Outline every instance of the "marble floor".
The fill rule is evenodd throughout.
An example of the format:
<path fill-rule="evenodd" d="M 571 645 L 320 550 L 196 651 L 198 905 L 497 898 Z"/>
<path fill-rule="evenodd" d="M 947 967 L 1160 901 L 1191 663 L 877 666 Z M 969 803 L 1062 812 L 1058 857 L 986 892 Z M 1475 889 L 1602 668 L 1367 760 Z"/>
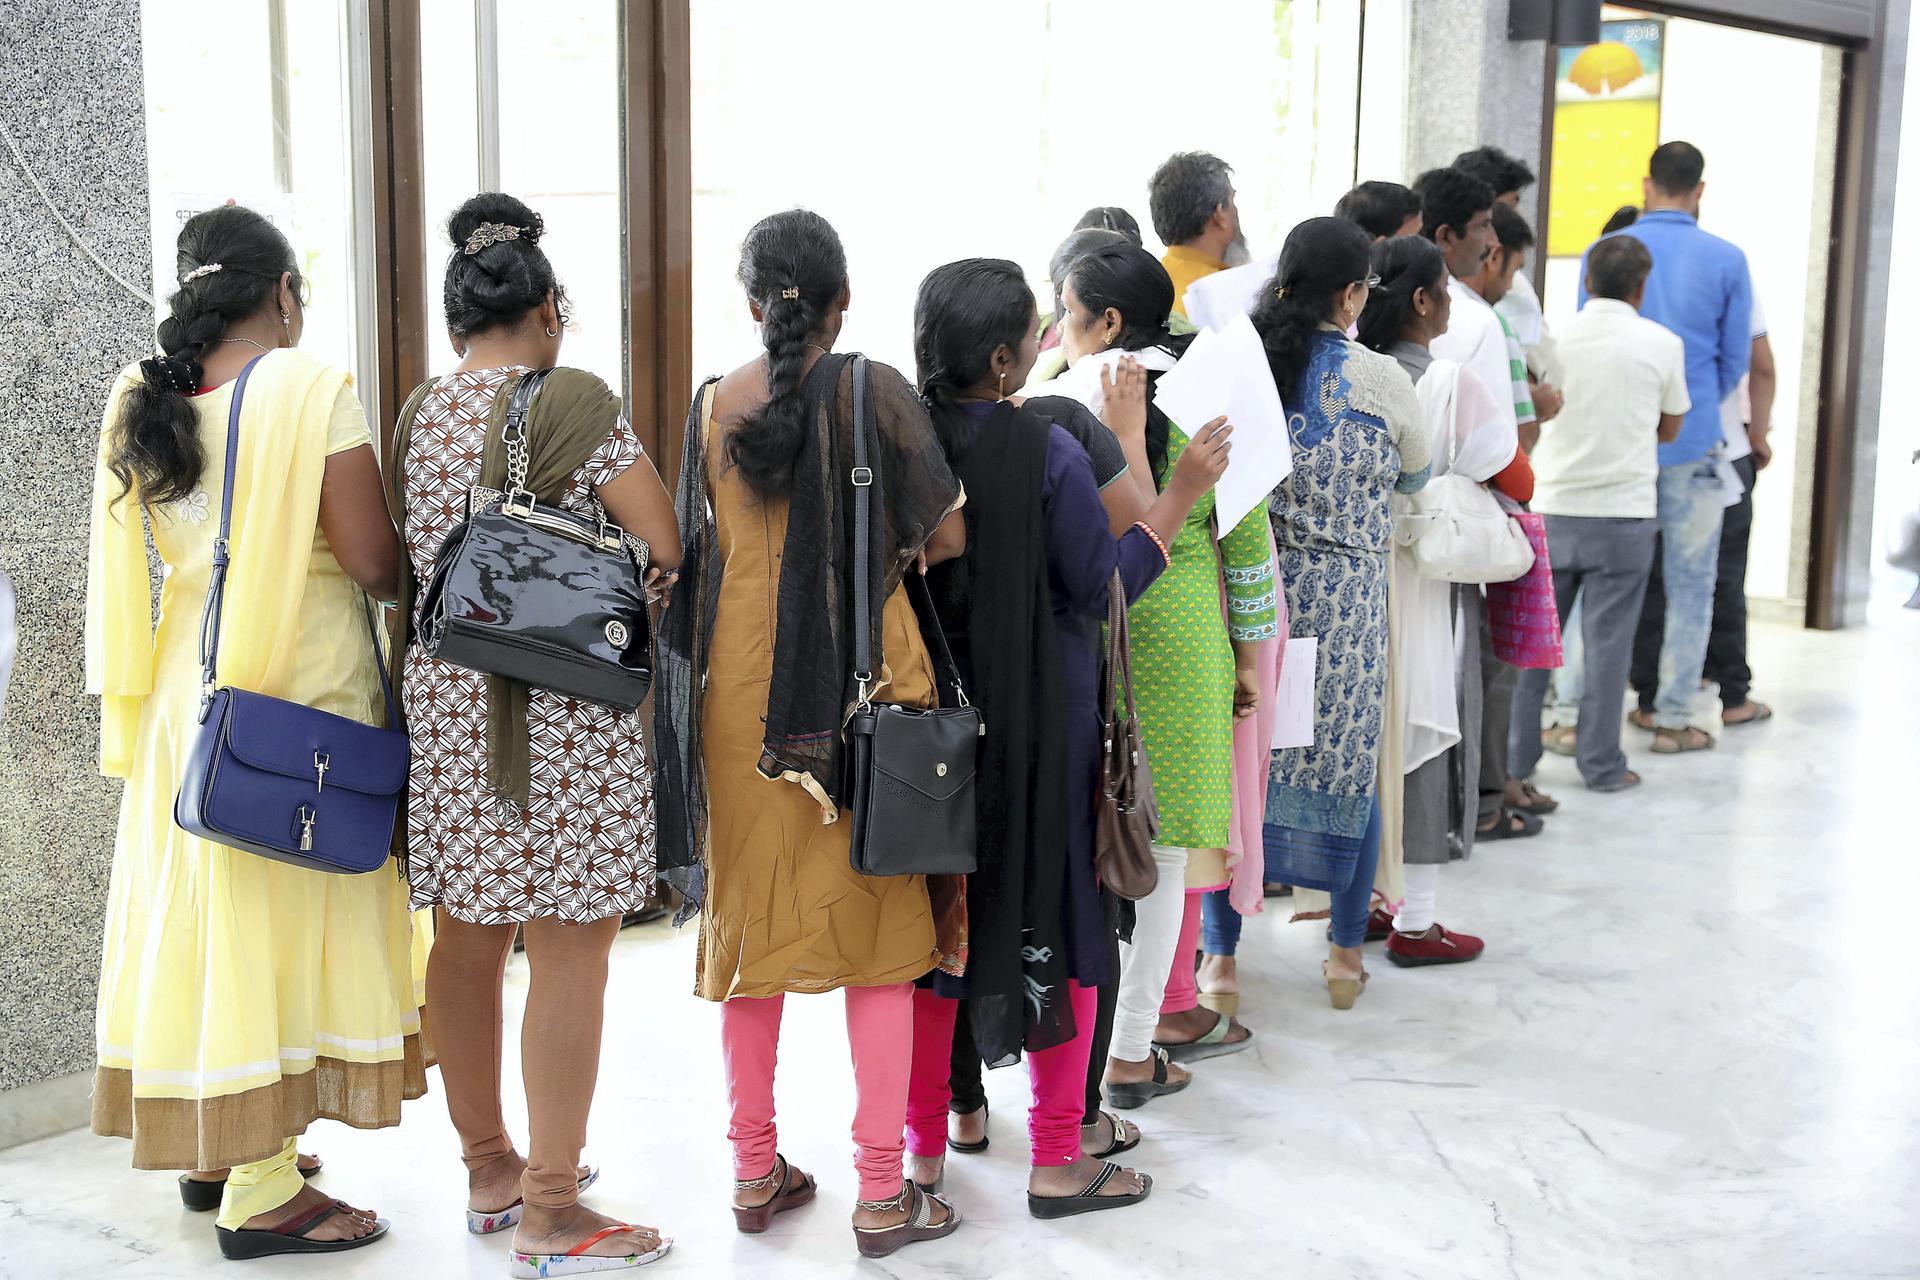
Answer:
<path fill-rule="evenodd" d="M 821 1200 L 756 1239 L 732 1231 L 716 1010 L 689 997 L 693 937 L 658 926 L 628 931 L 619 944 L 590 1157 L 606 1168 L 594 1204 L 666 1228 L 680 1243 L 654 1274 L 669 1276 L 1127 1277 L 1846 1277 L 1920 1275 L 1920 1003 L 1904 909 L 1920 898 L 1914 791 L 1920 780 L 1920 614 L 1888 609 L 1868 628 L 1837 634 L 1757 627 L 1754 660 L 1779 719 L 1728 733 L 1717 752 L 1672 760 L 1636 754 L 1647 785 L 1628 796 L 1595 796 L 1576 786 L 1570 762 L 1549 756 L 1540 780 L 1566 802 L 1540 840 L 1490 845 L 1444 875 L 1441 918 L 1489 939 L 1486 956 L 1463 968 L 1401 971 L 1377 957 L 1370 990 L 1352 1013 L 1332 1012 L 1317 981 L 1321 932 L 1269 912 L 1246 928 L 1244 1016 L 1259 1032 L 1254 1051 L 1202 1065 L 1192 1089 L 1133 1113 L 1148 1132 L 1133 1161 L 1157 1177 L 1153 1199 L 1138 1209 L 1048 1225 L 1029 1219 L 1023 1205 L 1022 1072 L 993 1072 L 992 1150 L 952 1159 L 948 1186 L 969 1224 L 953 1238 L 864 1264 L 850 1248 L 849 1079 L 837 996 L 789 1001 L 781 1091 L 783 1148 L 823 1177 Z M 219 1263 L 209 1219 L 181 1212 L 168 1175 L 128 1171 L 124 1144 L 75 1132 L 0 1153 L 0 1276 L 178 1278 Z M 430 1094 L 397 1130 L 366 1134 L 320 1125 L 302 1144 L 328 1158 L 325 1186 L 392 1217 L 392 1239 L 342 1259 L 255 1262 L 252 1277 L 504 1276 L 506 1243 L 464 1234 L 461 1167 L 440 1100 Z"/>

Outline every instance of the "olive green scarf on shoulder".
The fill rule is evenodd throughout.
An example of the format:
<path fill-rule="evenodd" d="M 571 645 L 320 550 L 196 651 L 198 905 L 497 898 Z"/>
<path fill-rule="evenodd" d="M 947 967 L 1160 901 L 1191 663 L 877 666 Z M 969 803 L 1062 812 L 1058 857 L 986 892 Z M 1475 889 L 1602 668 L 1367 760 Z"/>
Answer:
<path fill-rule="evenodd" d="M 621 402 L 598 377 L 578 369 L 555 369 L 538 392 L 527 424 L 530 452 L 527 486 L 541 502 L 559 506 L 576 472 L 587 463 L 615 429 L 622 412 Z M 490 674 L 486 678 L 488 778 L 492 790 L 524 811 L 529 805 L 528 685 Z M 402 549 L 399 595 L 393 621 L 392 680 L 400 688 L 406 645 L 412 634 L 416 583 L 406 545 L 405 466 L 412 424 L 421 404 L 438 381 L 432 379 L 415 390 L 401 409 L 387 460 L 386 475 L 388 511 L 401 533 Z M 500 386 L 489 413 L 479 484 L 498 491 L 507 487 L 507 454 L 503 438 L 505 415 L 520 374 Z M 405 822 L 397 824 L 396 843 L 404 841 Z"/>

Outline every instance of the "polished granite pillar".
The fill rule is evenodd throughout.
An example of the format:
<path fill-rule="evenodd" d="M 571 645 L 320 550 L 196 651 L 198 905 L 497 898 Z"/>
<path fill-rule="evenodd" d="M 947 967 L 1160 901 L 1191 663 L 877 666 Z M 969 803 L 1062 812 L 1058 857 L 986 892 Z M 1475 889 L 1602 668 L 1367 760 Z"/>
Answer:
<path fill-rule="evenodd" d="M 93 1047 L 93 1010 L 102 913 L 120 788 L 97 775 L 97 705 L 83 693 L 82 621 L 91 477 L 103 401 L 114 373 L 152 348 L 150 306 L 114 281 L 87 251 L 143 290 L 151 281 L 139 0 L 8 0 L 0 45 L 0 301 L 0 565 L 17 591 L 19 646 L 0 731 L 0 1038 L 0 1146 L 84 1122 Z"/>

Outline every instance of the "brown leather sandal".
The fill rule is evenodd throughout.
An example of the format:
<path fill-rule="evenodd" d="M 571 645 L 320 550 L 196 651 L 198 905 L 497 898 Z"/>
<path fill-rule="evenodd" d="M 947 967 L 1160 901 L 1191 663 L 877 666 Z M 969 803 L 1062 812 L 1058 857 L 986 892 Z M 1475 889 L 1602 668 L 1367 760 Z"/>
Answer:
<path fill-rule="evenodd" d="M 800 1171 L 797 1182 L 794 1178 L 795 1171 L 785 1157 L 776 1153 L 775 1167 L 763 1178 L 735 1182 L 736 1192 L 755 1190 L 772 1186 L 778 1188 L 770 1199 L 762 1204 L 753 1206 L 733 1205 L 737 1229 L 744 1234 L 758 1234 L 767 1230 L 774 1215 L 800 1207 L 812 1201 L 817 1194 L 817 1185 L 810 1175 Z"/>
<path fill-rule="evenodd" d="M 910 1179 L 904 1180 L 901 1193 L 891 1200 L 881 1201 L 856 1200 L 856 1208 L 871 1211 L 906 1209 L 909 1215 L 905 1222 L 884 1228 L 853 1228 L 858 1250 L 862 1256 L 870 1258 L 886 1257 L 908 1244 L 942 1238 L 952 1234 L 960 1224 L 960 1216 L 951 1204 L 940 1196 L 924 1191 Z M 945 1210 L 946 1220 L 934 1224 L 932 1217 L 936 1205 Z"/>

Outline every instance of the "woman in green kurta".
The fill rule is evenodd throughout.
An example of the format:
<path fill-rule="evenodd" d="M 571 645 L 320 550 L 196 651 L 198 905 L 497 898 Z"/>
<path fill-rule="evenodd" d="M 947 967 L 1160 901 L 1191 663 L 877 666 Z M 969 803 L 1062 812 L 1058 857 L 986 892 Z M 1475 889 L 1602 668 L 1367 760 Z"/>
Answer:
<path fill-rule="evenodd" d="M 1252 711 L 1251 643 L 1274 634 L 1277 623 L 1274 570 L 1260 510 L 1250 513 L 1222 540 L 1214 537 L 1215 496 L 1210 492 L 1198 503 L 1169 548 L 1170 566 L 1129 612 L 1135 691 L 1162 826 L 1153 853 L 1161 877 L 1154 892 L 1137 903 L 1133 940 L 1123 951 L 1122 976 L 1106 1078 L 1109 1102 L 1127 1108 L 1184 1086 L 1186 1076 L 1154 1042 L 1168 976 L 1183 924 L 1189 851 L 1216 851 L 1228 842 L 1232 810 L 1232 735 L 1234 718 Z M 1109 348 L 1126 349 L 1146 367 L 1151 382 L 1172 366 L 1191 339 L 1168 332 L 1174 287 L 1163 267 L 1137 245 L 1102 245 L 1074 260 L 1063 293 L 1062 342 L 1073 360 Z M 1191 1042 L 1171 1047 L 1183 1061 L 1244 1048 L 1251 1034 L 1225 1018 L 1200 1009 Z M 1168 475 L 1190 437 L 1156 408 L 1149 408 L 1148 459 L 1158 485 Z M 1241 682 L 1235 644 L 1246 645 L 1248 678 Z"/>

